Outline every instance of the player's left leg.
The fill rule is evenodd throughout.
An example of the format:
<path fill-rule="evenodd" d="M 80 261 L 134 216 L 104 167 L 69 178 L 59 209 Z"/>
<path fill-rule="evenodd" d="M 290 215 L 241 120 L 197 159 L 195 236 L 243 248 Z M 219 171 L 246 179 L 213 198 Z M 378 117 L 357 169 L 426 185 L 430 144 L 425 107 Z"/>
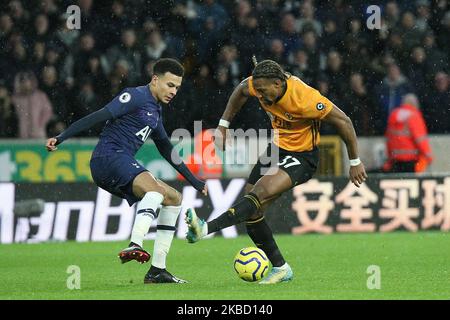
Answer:
<path fill-rule="evenodd" d="M 144 283 L 186 283 L 186 281 L 178 278 L 169 273 L 166 269 L 166 258 L 170 249 L 171 245 L 176 229 L 176 224 L 181 208 L 182 196 L 179 192 L 162 181 L 158 179 L 158 183 L 165 189 L 165 197 L 159 213 L 158 218 L 156 237 L 154 244 L 154 249 L 153 253 L 152 264 L 144 279 Z"/>
<path fill-rule="evenodd" d="M 120 189 L 128 197 L 132 196 L 135 199 L 140 199 L 137 206 L 136 213 L 136 217 L 133 225 L 130 242 L 129 246 L 121 251 L 118 256 L 123 263 L 133 260 L 143 263 L 149 261 L 150 255 L 147 251 L 143 249 L 143 240 L 148 231 L 153 220 L 157 218 L 157 209 L 164 200 L 166 191 L 148 171 L 142 171 L 135 176 L 133 180 Z M 129 172 L 130 176 L 135 173 Z"/>
<path fill-rule="evenodd" d="M 187 238 L 189 242 L 196 242 L 206 235 L 220 230 L 230 226 L 235 225 L 248 220 L 258 212 L 261 208 L 261 203 L 273 198 L 292 188 L 293 184 L 289 174 L 282 170 L 277 168 L 274 174 L 262 176 L 255 184 L 249 193 L 240 199 L 229 209 L 217 218 L 207 223 L 197 218 L 194 210 L 190 209 L 187 211 L 186 221 L 189 227 Z"/>
<path fill-rule="evenodd" d="M 276 196 L 267 200 L 261 204 L 261 208 L 256 214 L 249 218 L 246 222 L 246 229 L 247 233 L 257 247 L 264 251 L 268 257 L 269 260 L 274 267 L 280 267 L 285 264 L 285 260 L 273 236 L 273 233 L 265 218 L 264 214 L 265 210 L 280 196 Z M 247 194 L 254 186 L 250 184 L 247 184 L 245 190 Z"/>

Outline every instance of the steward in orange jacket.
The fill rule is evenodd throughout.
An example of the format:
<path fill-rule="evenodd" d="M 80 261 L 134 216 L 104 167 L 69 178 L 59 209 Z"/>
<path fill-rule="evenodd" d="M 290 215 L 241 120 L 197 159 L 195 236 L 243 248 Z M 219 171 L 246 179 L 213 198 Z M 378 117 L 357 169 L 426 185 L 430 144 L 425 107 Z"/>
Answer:
<path fill-rule="evenodd" d="M 382 169 L 388 172 L 424 172 L 432 160 L 432 155 L 426 125 L 421 112 L 418 107 L 419 103 L 417 97 L 412 94 L 407 94 L 403 99 L 401 105 L 393 110 L 389 117 L 385 135 L 387 143 L 387 150 L 388 158 Z"/>

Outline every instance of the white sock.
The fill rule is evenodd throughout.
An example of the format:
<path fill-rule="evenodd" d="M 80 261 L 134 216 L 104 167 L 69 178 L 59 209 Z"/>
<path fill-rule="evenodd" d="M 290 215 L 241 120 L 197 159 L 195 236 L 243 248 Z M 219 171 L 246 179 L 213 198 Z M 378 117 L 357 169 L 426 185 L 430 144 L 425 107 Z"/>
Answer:
<path fill-rule="evenodd" d="M 131 242 L 139 245 L 142 247 L 143 243 L 143 239 L 148 232 L 152 222 L 155 217 L 156 219 L 156 212 L 159 206 L 163 202 L 164 196 L 157 192 L 147 192 L 137 206 L 136 215 L 131 235 Z"/>
<path fill-rule="evenodd" d="M 206 223 L 204 223 L 201 231 L 202 233 L 202 237 L 204 237 L 208 235 L 208 224 Z"/>
<path fill-rule="evenodd" d="M 181 210 L 181 206 L 163 206 L 160 211 L 158 219 L 158 223 L 156 237 L 154 245 L 153 257 L 152 261 L 152 265 L 158 268 L 165 269 L 166 267 L 166 258 L 170 248 L 176 229 L 176 225 L 177 219 Z"/>

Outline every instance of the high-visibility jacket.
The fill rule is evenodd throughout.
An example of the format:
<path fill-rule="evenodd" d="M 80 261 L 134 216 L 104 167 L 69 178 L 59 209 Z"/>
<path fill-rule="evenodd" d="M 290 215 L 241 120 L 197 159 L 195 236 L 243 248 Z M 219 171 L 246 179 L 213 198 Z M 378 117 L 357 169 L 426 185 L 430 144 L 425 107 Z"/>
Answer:
<path fill-rule="evenodd" d="M 216 154 L 213 139 L 212 130 L 204 130 L 195 136 L 194 145 L 194 151 L 185 161 L 187 167 L 192 173 L 202 179 L 222 178 L 223 169 L 223 160 Z M 183 180 L 185 179 L 181 174 L 178 174 L 178 179 Z"/>
<path fill-rule="evenodd" d="M 420 165 L 416 166 L 416 172 L 424 171 L 427 165 L 432 162 L 432 155 L 426 126 L 421 111 L 412 105 L 404 104 L 393 110 L 389 117 L 385 135 L 387 142 L 388 163 L 398 162 L 415 161 Z"/>

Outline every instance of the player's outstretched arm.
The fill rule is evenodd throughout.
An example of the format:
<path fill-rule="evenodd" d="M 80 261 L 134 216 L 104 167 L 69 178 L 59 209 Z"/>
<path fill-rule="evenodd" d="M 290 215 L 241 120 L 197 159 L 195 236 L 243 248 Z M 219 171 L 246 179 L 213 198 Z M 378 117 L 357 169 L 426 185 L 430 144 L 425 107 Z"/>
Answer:
<path fill-rule="evenodd" d="M 351 164 L 349 173 L 350 179 L 358 188 L 366 179 L 367 177 L 363 163 L 360 160 L 358 156 L 357 139 L 355 131 L 351 120 L 344 112 L 340 110 L 337 106 L 333 105 L 333 109 L 322 119 L 323 121 L 331 124 L 337 129 L 338 133 L 343 140 L 346 145 L 348 154 Z"/>
<path fill-rule="evenodd" d="M 143 95 L 138 92 L 135 88 L 125 88 L 120 94 L 115 97 L 105 106 L 101 109 L 86 116 L 70 125 L 67 129 L 57 136 L 52 138 L 48 139 L 46 146 L 48 151 L 53 151 L 57 149 L 56 146 L 65 140 L 73 136 L 90 128 L 98 123 L 117 118 L 131 112 L 141 105 L 143 101 Z"/>
<path fill-rule="evenodd" d="M 234 89 L 229 99 L 225 110 L 222 116 L 218 126 L 215 131 L 214 136 L 214 140 L 216 147 L 220 150 L 224 150 L 225 148 L 227 136 L 227 129 L 230 123 L 248 99 L 249 96 L 248 79 L 245 79 Z"/>
<path fill-rule="evenodd" d="M 65 140 L 73 136 L 90 128 L 99 122 L 103 122 L 112 119 L 113 115 L 105 108 L 103 108 L 86 116 L 77 121 L 70 125 L 67 129 L 57 136 L 51 138 L 47 140 L 46 147 L 49 152 L 57 150 L 57 145 L 61 143 Z"/>

